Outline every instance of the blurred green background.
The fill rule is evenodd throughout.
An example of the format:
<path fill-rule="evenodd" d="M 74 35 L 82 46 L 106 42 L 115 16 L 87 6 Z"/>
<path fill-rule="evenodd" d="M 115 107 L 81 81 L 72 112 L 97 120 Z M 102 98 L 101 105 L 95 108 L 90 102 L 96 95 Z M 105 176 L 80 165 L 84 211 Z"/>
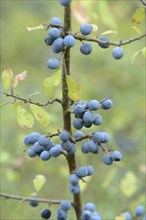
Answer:
<path fill-rule="evenodd" d="M 86 101 L 93 99 L 103 100 L 101 99 L 111 96 L 115 106 L 109 111 L 98 110 L 103 117 L 104 121 L 100 127 L 93 127 L 90 129 L 84 129 L 85 133 L 90 133 L 96 130 L 109 132 L 111 136 L 111 140 L 108 146 L 121 151 L 123 155 L 123 161 L 109 167 L 102 164 L 102 152 L 98 155 L 89 154 L 84 156 L 81 152 L 81 143 L 78 144 L 77 159 L 78 166 L 83 166 L 87 164 L 93 165 L 96 174 L 90 179 L 88 184 L 82 184 L 82 203 L 93 202 L 97 205 L 97 209 L 103 218 L 108 220 L 113 219 L 123 211 L 130 210 L 138 204 L 144 205 L 145 199 L 145 176 L 146 172 L 145 161 L 145 135 L 144 130 L 145 126 L 144 122 L 145 96 L 145 61 L 143 55 L 138 55 L 135 61 L 131 65 L 131 59 L 133 54 L 143 48 L 145 40 L 143 40 L 123 46 L 125 53 L 124 57 L 120 60 L 114 60 L 111 54 L 113 46 L 106 50 L 100 48 L 94 42 L 93 47 L 93 51 L 90 56 L 85 56 L 81 54 L 79 50 L 80 42 L 77 42 L 75 47 L 71 51 L 71 73 L 75 81 L 79 82 L 81 89 L 81 100 Z M 58 1 L 15 1 L 1 0 L 1 72 L 7 68 L 11 68 L 16 75 L 26 69 L 28 73 L 27 78 L 16 88 L 15 94 L 27 98 L 31 93 L 39 92 L 39 94 L 32 96 L 33 100 L 43 102 L 47 101 L 42 83 L 44 79 L 52 74 L 51 70 L 47 69 L 47 60 L 54 55 L 50 48 L 45 45 L 44 40 L 47 31 L 41 30 L 28 32 L 26 27 L 38 26 L 40 24 L 48 24 L 51 17 L 58 17 L 63 20 L 63 7 L 59 5 Z M 17 125 L 15 112 L 11 104 L 5 105 L 1 110 L 1 192 L 25 196 L 29 196 L 34 190 L 32 181 L 36 174 L 40 174 L 45 176 L 47 180 L 43 188 L 37 196 L 50 199 L 67 199 L 72 200 L 72 196 L 68 191 L 68 171 L 67 164 L 63 156 L 56 159 L 52 159 L 47 162 L 43 162 L 38 158 L 31 159 L 26 155 L 23 140 L 24 136 L 34 131 L 44 134 L 47 132 L 56 132 L 57 128 L 62 129 L 61 114 L 61 109 L 57 103 L 43 108 L 48 112 L 51 117 L 51 126 L 47 129 L 35 122 L 34 127 L 28 130 L 22 129 Z M 98 35 L 107 30 L 117 30 L 119 34 L 113 34 L 109 35 L 111 41 L 117 41 L 129 39 L 137 35 L 132 25 L 144 30 L 144 23 L 137 25 L 131 22 L 139 1 L 111 1 L 73 1 L 72 10 L 72 32 L 77 32 L 81 23 L 88 23 L 97 24 L 98 28 Z M 1 199 L 1 220 L 24 219 L 30 220 L 35 219 L 40 219 L 40 211 L 42 207 L 47 207 L 44 203 L 35 208 L 30 207 L 27 202 L 19 203 L 18 201 Z M 51 208 L 53 214 L 51 219 L 55 219 L 57 206 L 53 205 Z M 1 103 L 12 101 L 12 99 L 1 96 Z M 69 212 L 69 219 L 76 219 L 73 210 Z M 60 88 L 56 88 L 55 96 L 60 97 Z"/>

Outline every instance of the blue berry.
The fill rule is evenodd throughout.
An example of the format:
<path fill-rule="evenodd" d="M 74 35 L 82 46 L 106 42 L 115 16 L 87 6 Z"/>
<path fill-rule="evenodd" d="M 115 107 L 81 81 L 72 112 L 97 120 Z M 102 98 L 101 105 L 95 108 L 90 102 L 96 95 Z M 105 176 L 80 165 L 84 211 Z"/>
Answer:
<path fill-rule="evenodd" d="M 66 6 L 64 7 L 68 7 L 71 3 L 72 0 L 59 0 L 61 5 Z"/>
<path fill-rule="evenodd" d="M 99 101 L 95 100 L 90 100 L 92 101 L 89 101 L 88 105 L 90 110 L 93 110 L 94 111 L 99 109 L 100 108 L 100 104 Z"/>
<path fill-rule="evenodd" d="M 49 219 L 51 216 L 51 211 L 49 209 L 45 208 L 43 208 L 41 212 L 41 217 L 44 219 Z"/>
<path fill-rule="evenodd" d="M 31 134 L 27 135 L 24 139 L 24 144 L 27 145 L 31 145 L 35 143 L 37 140 L 38 142 L 38 140 L 40 136 L 41 135 L 37 132 L 32 132 Z"/>
<path fill-rule="evenodd" d="M 29 203 L 29 205 L 33 207 L 37 207 L 39 204 L 40 203 L 36 200 L 30 200 Z M 34 196 L 31 198 L 36 199 Z"/>
<path fill-rule="evenodd" d="M 93 117 L 94 119 L 93 124 L 98 126 L 102 124 L 103 120 L 101 115 L 97 114 L 94 114 Z"/>
<path fill-rule="evenodd" d="M 79 129 L 81 129 L 83 126 L 83 120 L 79 118 L 73 120 L 73 124 L 74 128 Z"/>
<path fill-rule="evenodd" d="M 84 210 L 89 210 L 87 211 L 94 212 L 96 209 L 96 207 L 94 203 L 90 202 L 88 203 L 84 206 Z"/>
<path fill-rule="evenodd" d="M 69 140 L 70 138 L 70 134 L 66 131 L 65 130 L 63 131 L 59 134 L 59 138 L 63 141 L 64 141 L 64 142 Z"/>
<path fill-rule="evenodd" d="M 27 152 L 28 156 L 32 158 L 36 156 L 37 156 L 37 154 L 35 150 L 33 149 L 35 148 L 30 147 Z"/>
<path fill-rule="evenodd" d="M 88 149 L 89 151 L 94 153 L 95 152 L 97 151 L 97 147 L 96 143 L 91 140 L 91 141 L 86 142 L 88 143 Z"/>
<path fill-rule="evenodd" d="M 86 111 L 83 116 L 84 123 L 85 122 L 93 123 L 94 119 L 93 114 L 91 111 Z"/>
<path fill-rule="evenodd" d="M 72 35 L 69 35 L 65 36 L 64 40 L 64 44 L 65 46 L 70 48 L 74 46 L 75 44 L 75 39 Z"/>
<path fill-rule="evenodd" d="M 81 219 L 84 220 L 90 220 L 92 215 L 92 214 L 93 213 L 88 210 L 84 210 L 81 216 Z"/>
<path fill-rule="evenodd" d="M 113 162 L 112 156 L 110 154 L 106 154 L 104 155 L 103 155 L 102 159 L 105 164 L 107 165 L 111 165 Z"/>
<path fill-rule="evenodd" d="M 41 152 L 40 157 L 43 161 L 46 161 L 50 159 L 51 155 L 49 151 L 47 151 L 45 150 Z"/>
<path fill-rule="evenodd" d="M 96 132 L 94 133 L 92 138 L 95 143 L 99 143 L 103 142 L 104 138 L 104 136 L 102 132 Z"/>
<path fill-rule="evenodd" d="M 79 178 L 76 174 L 72 174 L 68 177 L 70 178 L 68 179 L 71 184 L 74 185 L 78 185 L 79 179 Z"/>
<path fill-rule="evenodd" d="M 88 142 L 84 142 L 82 145 L 82 152 L 85 153 L 85 154 L 90 152 L 88 144 Z"/>
<path fill-rule="evenodd" d="M 78 168 L 76 172 L 77 176 L 80 178 L 84 177 L 88 175 L 88 170 L 86 166 L 81 166 L 83 167 Z"/>
<path fill-rule="evenodd" d="M 60 204 L 60 208 L 65 211 L 68 211 L 71 207 L 72 206 L 70 201 L 64 200 L 62 200 Z"/>
<path fill-rule="evenodd" d="M 56 145 L 52 148 L 50 149 L 50 153 L 52 157 L 59 157 L 57 156 L 61 155 L 62 151 L 60 150 L 62 150 L 61 145 L 58 144 Z"/>
<path fill-rule="evenodd" d="M 45 41 L 46 45 L 50 46 L 51 45 L 53 44 L 54 40 L 55 39 L 52 39 L 48 34 L 45 38 Z"/>
<path fill-rule="evenodd" d="M 75 139 L 79 138 L 85 135 L 84 134 L 82 131 L 76 131 L 73 136 Z"/>
<path fill-rule="evenodd" d="M 57 69 L 59 66 L 60 65 L 58 60 L 56 58 L 52 58 L 48 60 L 48 65 L 47 63 L 48 68 L 53 69 Z"/>
<path fill-rule="evenodd" d="M 80 186 L 78 185 L 72 185 L 72 183 L 69 187 L 69 191 L 73 194 L 78 194 L 80 191 Z"/>
<path fill-rule="evenodd" d="M 113 105 L 113 104 L 112 100 L 108 99 L 104 100 L 101 104 L 101 107 L 106 110 L 110 109 Z"/>
<path fill-rule="evenodd" d="M 85 55 L 89 55 L 92 51 L 92 46 L 88 43 L 83 43 L 80 47 L 80 52 Z"/>
<path fill-rule="evenodd" d="M 115 47 L 112 51 L 112 56 L 116 59 L 121 59 L 123 57 L 124 53 L 123 49 L 120 47 Z"/>
<path fill-rule="evenodd" d="M 109 142 L 110 138 L 109 134 L 106 132 L 102 132 L 103 138 L 102 143 L 106 143 Z"/>
<path fill-rule="evenodd" d="M 42 147 L 46 150 L 50 150 L 53 146 L 53 144 L 51 140 L 45 135 L 41 135 L 38 140 L 39 145 L 44 146 Z"/>
<path fill-rule="evenodd" d="M 137 206 L 134 210 L 135 216 L 140 216 L 144 214 L 144 207 L 141 205 Z"/>
<path fill-rule="evenodd" d="M 55 53 L 61 53 L 59 52 L 63 51 L 64 47 L 64 43 L 63 39 L 59 37 L 58 39 L 57 37 L 56 41 L 55 39 L 52 45 L 52 51 Z"/>
<path fill-rule="evenodd" d="M 43 146 L 41 146 L 38 142 L 38 141 L 33 145 L 35 150 L 39 155 L 44 149 Z"/>
<path fill-rule="evenodd" d="M 66 211 L 62 210 L 64 209 L 58 208 L 57 213 L 57 220 L 67 220 L 67 215 Z"/>
<path fill-rule="evenodd" d="M 125 219 L 126 220 L 132 220 L 132 217 L 130 212 L 126 212 L 124 213 Z"/>
<path fill-rule="evenodd" d="M 50 20 L 51 25 L 52 24 L 55 24 L 62 25 L 62 20 L 61 22 L 60 18 L 56 17 L 52 17 Z"/>
<path fill-rule="evenodd" d="M 79 104 L 75 105 L 75 106 L 73 110 L 73 114 L 74 112 L 75 116 L 79 116 L 79 117 L 83 114 L 84 110 L 84 106 L 80 104 Z"/>
<path fill-rule="evenodd" d="M 110 46 L 108 42 L 109 42 L 109 38 L 105 36 L 101 36 L 99 39 L 99 40 L 107 42 L 108 43 L 98 43 L 99 46 L 104 49 L 108 48 Z"/>
<path fill-rule="evenodd" d="M 72 143 L 71 142 L 71 146 L 72 146 L 70 150 L 67 151 L 67 154 L 70 155 L 74 155 L 76 151 L 76 145 Z"/>
<path fill-rule="evenodd" d="M 94 170 L 92 166 L 91 165 L 87 165 L 86 167 L 88 171 L 87 177 L 88 176 L 89 176 L 93 174 L 94 172 Z"/>
<path fill-rule="evenodd" d="M 83 35 L 87 35 L 91 33 L 93 28 L 92 29 L 92 25 L 90 24 L 82 24 L 80 27 L 80 31 Z"/>
<path fill-rule="evenodd" d="M 56 39 L 59 37 L 60 37 L 60 30 L 57 28 L 54 27 L 50 29 L 48 33 L 48 36 L 50 36 L 50 38 L 55 40 Z"/>
<path fill-rule="evenodd" d="M 122 158 L 122 156 L 120 152 L 118 151 L 114 151 L 111 156 L 112 156 L 113 160 L 116 161 L 120 161 Z"/>

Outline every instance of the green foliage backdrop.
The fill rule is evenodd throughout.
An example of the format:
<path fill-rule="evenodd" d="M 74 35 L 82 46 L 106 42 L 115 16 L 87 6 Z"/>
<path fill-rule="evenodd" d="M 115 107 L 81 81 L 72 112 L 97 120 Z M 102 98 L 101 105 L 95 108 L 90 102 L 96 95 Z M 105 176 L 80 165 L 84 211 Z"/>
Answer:
<path fill-rule="evenodd" d="M 95 203 L 99 212 L 103 213 L 103 218 L 108 219 L 119 214 L 123 210 L 131 208 L 132 204 L 144 203 L 144 177 L 146 170 L 144 163 L 145 157 L 144 121 L 145 81 L 145 61 L 142 55 L 138 55 L 134 62 L 131 64 L 132 55 L 144 47 L 144 41 L 142 38 L 141 42 L 137 41 L 124 47 L 125 55 L 119 62 L 113 60 L 111 55 L 112 47 L 107 50 L 103 50 L 94 44 L 93 47 L 93 53 L 88 57 L 81 55 L 79 49 L 79 43 L 71 50 L 71 70 L 74 76 L 75 81 L 80 82 L 81 92 L 81 99 L 86 101 L 92 99 L 97 99 L 101 100 L 106 97 L 111 96 L 114 103 L 114 108 L 108 112 L 100 114 L 104 117 L 103 129 L 110 133 L 112 138 L 111 147 L 121 150 L 124 160 L 118 165 L 114 165 L 112 169 L 105 166 L 97 156 L 92 155 L 82 158 L 82 164 L 89 164 L 93 165 L 96 171 L 93 181 L 89 182 L 87 191 L 84 183 L 82 187 L 84 203 L 91 201 Z M 43 87 L 43 79 L 53 74 L 46 67 L 47 61 L 53 54 L 50 49 L 45 47 L 44 38 L 47 32 L 39 30 L 39 31 L 28 32 L 26 26 L 36 26 L 40 24 L 48 23 L 51 17 L 57 16 L 63 19 L 63 9 L 59 6 L 58 1 L 10 1 L 6 0 L 1 2 L 1 72 L 9 67 L 17 74 L 27 69 L 28 74 L 27 78 L 16 88 L 16 93 L 23 97 L 27 98 L 31 94 L 38 92 L 38 94 L 33 96 L 33 100 L 43 102 L 47 100 Z M 51 199 L 71 199 L 71 195 L 67 192 L 68 184 L 67 180 L 68 172 L 65 161 L 61 158 L 50 162 L 41 162 L 36 159 L 30 160 L 24 152 L 23 137 L 28 133 L 35 130 L 41 133 L 48 132 L 54 132 L 56 128 L 62 128 L 62 123 L 60 119 L 61 111 L 57 103 L 44 108 L 49 114 L 52 122 L 49 129 L 43 128 L 36 121 L 33 128 L 29 130 L 20 129 L 16 122 L 16 115 L 10 104 L 5 105 L 1 110 L 1 191 L 13 194 L 29 196 L 33 189 L 32 181 L 36 174 L 44 174 L 47 180 L 39 196 Z M 136 31 L 132 27 L 133 25 L 144 30 L 144 24 L 139 24 L 132 23 L 132 18 L 137 6 L 138 1 L 114 1 L 81 1 L 79 5 L 76 0 L 73 6 L 73 31 L 77 32 L 81 21 L 86 21 L 98 25 L 98 32 L 99 34 L 107 30 L 117 30 L 119 34 L 112 34 L 108 36 L 113 40 L 126 39 L 137 35 Z M 20 204 L 16 201 L 9 200 L 2 203 L 1 219 L 31 219 L 38 219 L 39 214 L 25 203 Z M 1 96 L 2 103 L 13 100 Z M 77 154 L 77 161 L 80 166 L 80 153 Z M 59 87 L 54 93 L 60 96 Z M 105 14 L 106 9 L 108 14 L 108 20 Z M 58 162 L 60 165 L 58 169 Z"/>

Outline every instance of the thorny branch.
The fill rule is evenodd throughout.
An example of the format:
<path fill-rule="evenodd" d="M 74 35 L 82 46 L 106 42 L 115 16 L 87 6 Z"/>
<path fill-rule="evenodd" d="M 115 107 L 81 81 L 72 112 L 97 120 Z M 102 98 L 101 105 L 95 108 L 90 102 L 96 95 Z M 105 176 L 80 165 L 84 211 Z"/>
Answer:
<path fill-rule="evenodd" d="M 57 102 L 61 104 L 62 103 L 60 99 L 56 98 L 53 98 L 49 100 L 45 103 L 34 102 L 30 99 L 26 99 L 13 94 L 13 93 L 0 92 L 3 94 L 7 96 L 7 97 L 11 97 L 15 99 L 13 100 L 20 100 L 24 102 L 24 103 L 28 103 L 33 104 L 35 105 L 44 107 L 55 102 Z"/>

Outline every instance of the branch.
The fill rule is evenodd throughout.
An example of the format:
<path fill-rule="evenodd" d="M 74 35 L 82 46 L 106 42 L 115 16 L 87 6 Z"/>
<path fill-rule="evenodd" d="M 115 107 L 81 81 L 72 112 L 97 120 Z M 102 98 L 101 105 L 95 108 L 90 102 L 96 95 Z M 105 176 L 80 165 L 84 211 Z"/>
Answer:
<path fill-rule="evenodd" d="M 122 40 L 118 42 L 108 42 L 102 41 L 96 38 L 91 37 L 87 37 L 80 35 L 73 35 L 75 38 L 81 41 L 87 41 L 99 43 L 106 44 L 108 43 L 108 45 L 113 45 L 117 46 L 126 45 L 138 40 L 140 40 L 144 37 L 146 37 L 146 33 L 142 34 L 141 36 L 132 38 L 127 40 L 123 41 Z"/>
<path fill-rule="evenodd" d="M 56 204 L 60 204 L 61 200 L 50 200 L 42 198 L 27 197 L 13 195 L 4 193 L 0 193 L 0 197 L 2 197 L 6 199 L 8 199 L 19 200 L 20 202 L 29 201 L 37 201 L 41 203 L 48 203 L 49 205 Z"/>
<path fill-rule="evenodd" d="M 146 1 L 144 0 L 140 0 L 141 2 L 144 6 L 146 9 Z"/>
<path fill-rule="evenodd" d="M 11 97 L 15 99 L 16 100 L 20 100 L 24 102 L 24 103 L 28 103 L 33 104 L 39 106 L 43 106 L 43 107 L 53 103 L 56 102 L 57 102 L 61 104 L 63 102 L 61 100 L 57 98 L 53 98 L 49 100 L 45 103 L 34 102 L 30 99 L 26 99 L 13 94 L 13 93 L 0 92 L 3 94 L 7 96 L 7 97 Z"/>

